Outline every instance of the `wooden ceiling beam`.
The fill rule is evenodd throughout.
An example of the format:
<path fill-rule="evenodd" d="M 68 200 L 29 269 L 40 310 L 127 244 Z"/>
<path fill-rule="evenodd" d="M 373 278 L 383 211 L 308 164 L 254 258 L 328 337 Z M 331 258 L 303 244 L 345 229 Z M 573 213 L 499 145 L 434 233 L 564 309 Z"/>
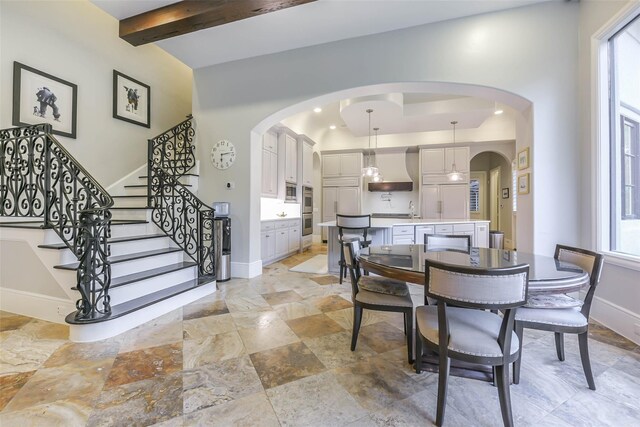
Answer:
<path fill-rule="evenodd" d="M 119 22 L 119 36 L 134 46 L 138 46 L 173 37 L 204 29 L 229 23 L 303 4 L 313 2 L 317 0 L 194 0 L 186 0 L 124 19 Z"/>

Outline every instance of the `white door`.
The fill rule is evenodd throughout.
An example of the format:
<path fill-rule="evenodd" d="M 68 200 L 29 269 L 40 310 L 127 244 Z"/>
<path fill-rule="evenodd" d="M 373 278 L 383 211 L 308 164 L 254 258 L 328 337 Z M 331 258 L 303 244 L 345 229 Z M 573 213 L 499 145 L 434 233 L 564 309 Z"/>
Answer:
<path fill-rule="evenodd" d="M 466 184 L 457 184 L 453 185 L 440 185 L 441 211 L 441 218 L 445 220 L 454 219 L 460 219 L 467 220 L 469 217 L 468 201 L 469 203 L 469 186 Z"/>
<path fill-rule="evenodd" d="M 263 262 L 269 260 L 268 251 L 269 231 L 266 232 L 262 232 L 261 235 L 261 258 Z"/>
<path fill-rule="evenodd" d="M 340 177 L 340 161 L 341 156 L 336 154 L 329 155 L 322 155 L 322 177 Z"/>
<path fill-rule="evenodd" d="M 439 185 L 422 185 L 422 196 L 421 217 L 424 219 L 440 219 L 440 210 Z"/>
<path fill-rule="evenodd" d="M 300 247 L 300 231 L 299 227 L 294 227 L 296 228 L 291 228 L 288 230 L 289 252 L 298 251 Z"/>
<path fill-rule="evenodd" d="M 340 155 L 340 176 L 358 176 L 361 174 L 362 164 L 362 155 L 359 153 L 349 153 Z"/>
<path fill-rule="evenodd" d="M 487 173 L 484 171 L 479 171 L 475 172 L 470 172 L 470 186 L 477 182 L 477 200 L 476 205 L 477 211 L 470 210 L 470 218 L 474 220 L 487 219 L 486 207 L 487 201 Z M 474 204 L 475 203 L 470 203 L 470 209 Z M 471 198 L 471 192 L 470 195 Z"/>
<path fill-rule="evenodd" d="M 441 174 L 445 172 L 445 166 L 444 149 L 441 148 L 437 149 L 421 149 L 421 169 L 422 174 Z"/>
<path fill-rule="evenodd" d="M 275 251 L 277 257 L 287 254 L 289 250 L 289 238 L 288 229 L 278 229 L 274 231 L 276 233 L 275 244 Z"/>
<path fill-rule="evenodd" d="M 289 135 L 286 135 L 286 147 L 285 170 L 285 177 L 287 182 L 293 183 L 297 183 L 297 140 Z"/>
<path fill-rule="evenodd" d="M 262 152 L 262 195 L 271 195 L 272 193 L 270 186 L 270 176 L 271 170 L 270 161 L 271 157 L 270 156 L 271 152 L 267 150 L 263 149 Z"/>
<path fill-rule="evenodd" d="M 311 145 L 303 142 L 303 158 L 302 167 L 303 185 L 308 187 L 312 187 L 313 171 L 313 149 Z"/>
<path fill-rule="evenodd" d="M 416 226 L 415 231 L 415 243 L 417 244 L 421 244 L 425 242 L 425 235 L 430 234 L 436 234 L 434 226 Z"/>
<path fill-rule="evenodd" d="M 501 181 L 500 183 L 501 167 L 496 167 L 498 168 L 491 169 L 489 173 L 489 201 L 490 219 L 491 223 L 490 226 L 491 230 L 500 230 L 500 211 L 499 207 L 500 203 L 500 194 Z"/>
<path fill-rule="evenodd" d="M 270 172 L 268 178 L 269 182 L 270 194 L 277 198 L 278 193 L 278 161 L 276 153 L 270 152 L 269 155 Z"/>
<path fill-rule="evenodd" d="M 338 187 L 324 187 L 322 195 L 323 197 L 322 201 L 323 205 L 322 216 L 323 214 L 323 221 L 328 221 L 335 220 L 335 216 L 337 212 L 337 201 L 338 203 L 337 193 Z"/>
<path fill-rule="evenodd" d="M 337 187 L 337 213 L 347 215 L 356 215 L 360 214 L 360 187 Z"/>
<path fill-rule="evenodd" d="M 457 147 L 453 148 L 449 148 L 445 149 L 445 172 L 451 172 L 454 161 L 456 165 L 456 169 L 458 172 L 467 173 L 469 172 L 469 166 L 470 162 L 469 157 L 469 147 Z"/>

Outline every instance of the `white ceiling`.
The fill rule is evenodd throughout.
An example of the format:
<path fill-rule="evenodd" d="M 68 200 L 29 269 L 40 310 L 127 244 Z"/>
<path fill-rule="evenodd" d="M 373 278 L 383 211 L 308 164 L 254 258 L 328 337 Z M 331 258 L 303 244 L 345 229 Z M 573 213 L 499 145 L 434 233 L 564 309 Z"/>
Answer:
<path fill-rule="evenodd" d="M 430 23 L 517 7 L 550 0 L 330 0 L 320 0 L 310 3 L 160 41 L 155 43 L 193 69 L 221 63 L 345 39 L 385 32 Z M 111 0 L 91 0 L 94 4 L 119 20 L 128 17 L 174 3 L 176 0 L 143 0 L 133 1 Z"/>

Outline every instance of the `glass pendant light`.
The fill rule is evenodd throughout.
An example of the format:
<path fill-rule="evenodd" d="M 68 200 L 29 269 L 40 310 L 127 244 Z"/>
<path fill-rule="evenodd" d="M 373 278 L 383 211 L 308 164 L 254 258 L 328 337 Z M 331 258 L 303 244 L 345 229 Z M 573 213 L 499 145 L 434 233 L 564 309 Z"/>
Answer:
<path fill-rule="evenodd" d="M 373 177 L 372 181 L 377 183 L 379 182 L 383 182 L 383 175 L 378 172 L 378 174 Z M 377 127 L 375 128 L 373 128 L 373 129 L 375 133 L 375 141 L 374 150 L 377 149 L 378 134 L 379 128 Z"/>
<path fill-rule="evenodd" d="M 367 161 L 366 166 L 362 170 L 362 176 L 372 178 L 379 174 L 378 168 L 373 164 L 371 157 L 371 114 L 373 111 L 373 109 L 367 109 L 366 111 L 369 116 L 368 122 L 369 121 L 368 133 L 369 135 L 369 149 Z"/>
<path fill-rule="evenodd" d="M 453 150 L 453 155 L 454 155 L 453 159 L 452 170 L 447 175 L 448 180 L 451 181 L 462 181 L 464 177 L 462 173 L 457 171 L 456 167 L 455 158 L 455 147 Z M 455 144 L 455 132 L 456 124 L 459 122 L 455 121 L 450 122 L 453 126 L 453 144 Z"/>

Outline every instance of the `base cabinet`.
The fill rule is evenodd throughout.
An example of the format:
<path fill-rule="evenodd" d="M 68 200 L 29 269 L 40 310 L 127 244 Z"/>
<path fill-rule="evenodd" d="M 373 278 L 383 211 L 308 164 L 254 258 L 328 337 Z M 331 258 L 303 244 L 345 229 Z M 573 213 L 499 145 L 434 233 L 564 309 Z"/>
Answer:
<path fill-rule="evenodd" d="M 291 220 L 261 221 L 261 256 L 263 265 L 267 265 L 279 260 L 299 251 L 301 246 L 301 219 L 295 219 Z"/>

